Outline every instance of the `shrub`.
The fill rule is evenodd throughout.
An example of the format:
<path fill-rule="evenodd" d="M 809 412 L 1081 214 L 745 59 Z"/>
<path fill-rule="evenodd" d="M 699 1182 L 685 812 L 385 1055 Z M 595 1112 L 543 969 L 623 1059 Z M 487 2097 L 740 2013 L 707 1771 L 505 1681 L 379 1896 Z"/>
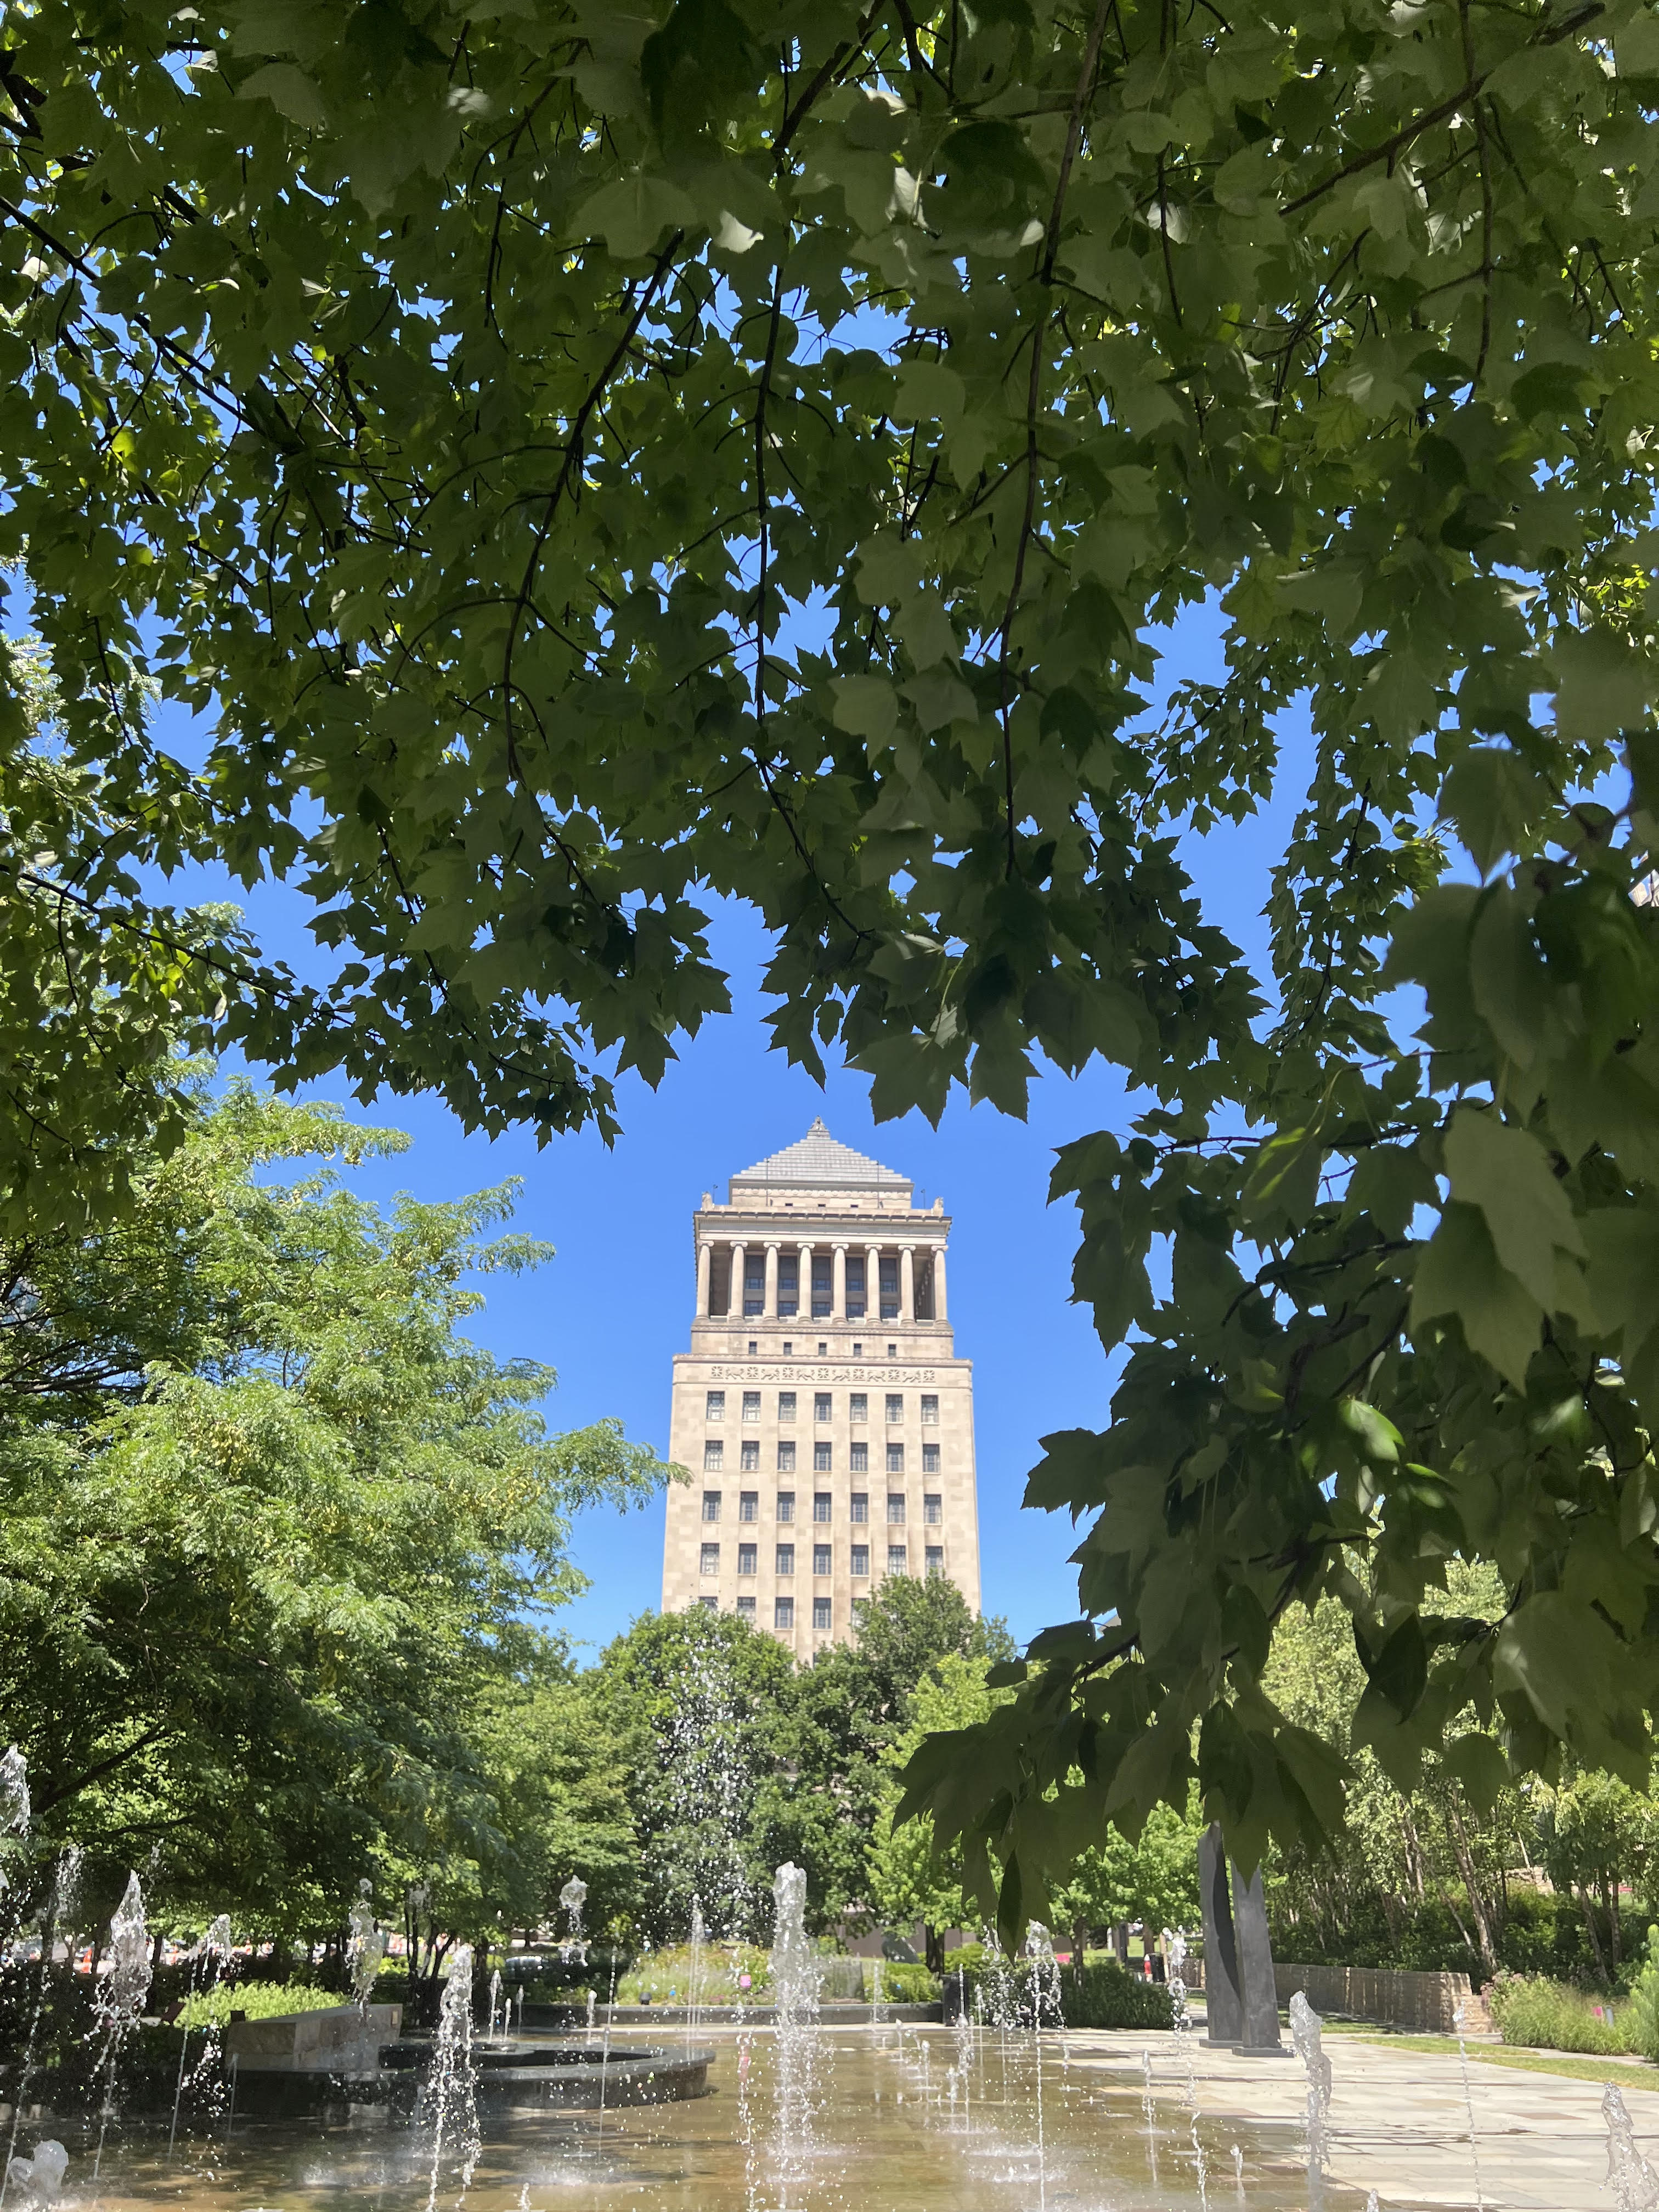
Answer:
<path fill-rule="evenodd" d="M 1566 1984 L 1542 1978 L 1502 1975 L 1491 1987 L 1490 2000 L 1493 2019 L 1505 2043 L 1599 2055 L 1626 2054 L 1642 2047 L 1632 2041 L 1627 2006 L 1615 2006 Z"/>
<path fill-rule="evenodd" d="M 941 1994 L 939 1980 L 924 1964 L 881 1961 L 881 1996 L 885 2003 L 925 2003 L 937 2001 Z M 873 1994 L 873 1978 L 866 1973 L 865 1984 L 866 1995 Z"/>
<path fill-rule="evenodd" d="M 1620 2016 L 1632 2047 L 1650 2059 L 1659 2059 L 1659 1925 L 1650 1931 L 1646 1959 L 1633 1979 L 1629 1998 Z"/>
<path fill-rule="evenodd" d="M 1167 1986 L 1125 1972 L 1114 1960 L 1085 1964 L 1080 1971 L 1062 1967 L 1060 1977 L 1062 2016 L 1067 2027 L 1145 2029 L 1170 2027 L 1172 2023 L 1172 2007 Z"/>
<path fill-rule="evenodd" d="M 260 2019 L 338 2006 L 346 2000 L 337 1991 L 325 1990 L 309 1984 L 260 1982 L 225 1982 L 186 1998 L 175 2025 L 194 2030 L 212 2025 L 223 2028 L 233 2011 L 243 2013 L 250 2019 Z"/>

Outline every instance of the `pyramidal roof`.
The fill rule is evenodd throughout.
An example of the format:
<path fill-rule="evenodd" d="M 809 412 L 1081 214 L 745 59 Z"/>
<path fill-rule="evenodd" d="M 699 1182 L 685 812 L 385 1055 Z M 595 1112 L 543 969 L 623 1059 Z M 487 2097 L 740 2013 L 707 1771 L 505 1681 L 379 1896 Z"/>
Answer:
<path fill-rule="evenodd" d="M 733 1200 L 744 1190 L 764 1187 L 788 1187 L 817 1189 L 878 1190 L 909 1193 L 912 1180 L 834 1139 L 821 1118 L 815 1118 L 804 1139 L 731 1177 Z"/>

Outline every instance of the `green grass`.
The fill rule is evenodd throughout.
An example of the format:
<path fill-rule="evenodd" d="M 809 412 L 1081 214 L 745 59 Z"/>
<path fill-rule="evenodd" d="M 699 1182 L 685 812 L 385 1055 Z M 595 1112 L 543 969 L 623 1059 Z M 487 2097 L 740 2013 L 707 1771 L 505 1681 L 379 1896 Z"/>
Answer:
<path fill-rule="evenodd" d="M 1643 2061 L 1613 2057 L 1600 2061 L 1569 2056 L 1555 2056 L 1521 2048 L 1469 2042 L 1465 2048 L 1470 2062 L 1553 2075 L 1598 2084 L 1613 2078 L 1622 2087 L 1659 2092 L 1659 2068 Z M 1326 2022 L 1325 2032 L 1397 2048 L 1455 2057 L 1460 2049 L 1456 2038 L 1389 2033 L 1360 2023 Z"/>

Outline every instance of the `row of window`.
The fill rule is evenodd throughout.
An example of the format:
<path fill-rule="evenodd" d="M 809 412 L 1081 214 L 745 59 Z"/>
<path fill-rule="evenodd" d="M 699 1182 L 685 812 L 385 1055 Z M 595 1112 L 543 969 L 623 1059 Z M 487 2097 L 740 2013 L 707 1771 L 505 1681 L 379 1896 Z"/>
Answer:
<path fill-rule="evenodd" d="M 779 1253 L 776 1311 L 781 1317 L 794 1316 L 801 1309 L 802 1288 L 797 1255 Z M 831 1255 L 814 1254 L 810 1269 L 810 1308 L 813 1318 L 830 1318 L 833 1308 L 833 1279 Z M 765 1304 L 765 1254 L 744 1253 L 742 1308 L 745 1316 L 762 1316 Z M 881 1258 L 877 1282 L 877 1302 L 882 1319 L 896 1319 L 900 1304 L 899 1261 L 896 1256 Z M 863 1318 L 868 1297 L 865 1259 L 849 1254 L 845 1260 L 846 1318 Z"/>
<path fill-rule="evenodd" d="M 798 1419 L 798 1393 L 789 1390 L 777 1393 L 777 1420 L 783 1425 L 793 1424 Z M 742 1392 L 741 1418 L 745 1424 L 760 1422 L 763 1395 L 757 1389 Z M 854 1425 L 868 1422 L 868 1392 L 854 1391 L 848 1394 L 848 1420 Z M 726 1391 L 711 1389 L 706 1395 L 706 1418 L 710 1424 L 723 1423 L 726 1408 Z M 900 1425 L 905 1419 L 903 1393 L 885 1393 L 884 1414 L 887 1425 Z M 813 1422 L 828 1424 L 833 1418 L 833 1394 L 830 1392 L 813 1393 Z M 921 1394 L 919 1412 L 923 1425 L 937 1425 L 939 1418 L 938 1394 Z"/>
<path fill-rule="evenodd" d="M 775 1494 L 775 1519 L 781 1523 L 793 1522 L 796 1516 L 796 1492 L 781 1490 Z M 707 1489 L 702 1493 L 702 1518 L 706 1524 L 722 1520 L 723 1492 Z M 759 1519 L 759 1492 L 748 1491 L 738 1492 L 738 1521 L 754 1522 Z M 833 1517 L 832 1493 L 815 1492 L 812 1497 L 811 1520 L 817 1524 L 828 1524 Z M 907 1516 L 906 1495 L 901 1492 L 886 1494 L 886 1520 L 890 1524 L 903 1524 Z M 855 1524 L 867 1523 L 869 1517 L 869 1492 L 853 1492 L 849 1498 L 849 1520 Z M 942 1523 L 942 1493 L 923 1493 L 923 1521 L 931 1526 Z"/>
<path fill-rule="evenodd" d="M 777 1630 L 793 1630 L 794 1626 L 794 1599 L 789 1595 L 774 1599 L 773 1626 Z M 832 1602 L 827 1598 L 815 1598 L 812 1601 L 812 1626 L 815 1631 L 831 1632 L 833 1625 Z M 739 1595 L 735 1602 L 738 1616 L 753 1622 L 757 1618 L 757 1600 L 751 1595 Z M 714 1596 L 704 1596 L 698 1601 L 703 1608 L 711 1612 L 719 1610 L 719 1601 Z"/>
<path fill-rule="evenodd" d="M 721 1545 L 716 1540 L 701 1545 L 700 1573 L 706 1577 L 718 1577 L 721 1565 Z M 855 1543 L 850 1547 L 850 1573 L 854 1579 L 868 1578 L 871 1572 L 871 1546 Z M 775 1574 L 792 1577 L 796 1571 L 796 1546 L 781 1542 L 775 1547 Z M 752 1577 L 758 1573 L 758 1546 L 751 1542 L 738 1545 L 738 1576 Z M 902 1575 L 908 1571 L 908 1547 L 903 1543 L 890 1543 L 887 1547 L 887 1573 Z M 832 1546 L 817 1543 L 811 1547 L 813 1576 L 829 1576 L 833 1572 Z M 944 1547 L 929 1545 L 924 1548 L 924 1565 L 928 1575 L 944 1572 Z"/>
<path fill-rule="evenodd" d="M 797 1472 L 797 1447 L 793 1439 L 781 1439 L 775 1445 L 775 1472 L 788 1474 Z M 829 1440 L 818 1440 L 812 1444 L 811 1472 L 826 1474 L 834 1471 L 833 1445 Z M 705 1438 L 703 1468 L 706 1474 L 726 1470 L 723 1438 Z M 869 1446 L 864 1442 L 852 1442 L 848 1448 L 848 1471 L 855 1474 L 870 1473 Z M 738 1468 L 739 1472 L 759 1472 L 761 1454 L 758 1441 L 740 1442 Z M 884 1448 L 884 1472 L 901 1475 L 906 1468 L 905 1447 L 902 1443 L 889 1443 Z M 925 1443 L 921 1448 L 921 1471 L 925 1474 L 940 1472 L 940 1446 Z"/>

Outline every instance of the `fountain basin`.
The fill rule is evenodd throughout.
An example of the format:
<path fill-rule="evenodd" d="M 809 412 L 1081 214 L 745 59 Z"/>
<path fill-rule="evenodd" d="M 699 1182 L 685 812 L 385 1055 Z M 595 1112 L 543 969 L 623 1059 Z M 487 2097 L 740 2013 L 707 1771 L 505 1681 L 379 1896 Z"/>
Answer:
<path fill-rule="evenodd" d="M 713 2050 L 676 2045 L 582 2045 L 526 2039 L 499 2042 L 474 2041 L 475 2094 L 479 2112 L 589 2111 L 679 2101 L 706 2094 Z M 263 2065 L 248 2073 L 236 2069 L 235 2112 L 241 2119 L 274 2119 L 305 2117 L 406 2119 L 414 2110 L 434 2047 L 428 2039 L 412 2038 L 383 2044 L 373 2055 L 373 2063 L 325 2068 Z"/>

